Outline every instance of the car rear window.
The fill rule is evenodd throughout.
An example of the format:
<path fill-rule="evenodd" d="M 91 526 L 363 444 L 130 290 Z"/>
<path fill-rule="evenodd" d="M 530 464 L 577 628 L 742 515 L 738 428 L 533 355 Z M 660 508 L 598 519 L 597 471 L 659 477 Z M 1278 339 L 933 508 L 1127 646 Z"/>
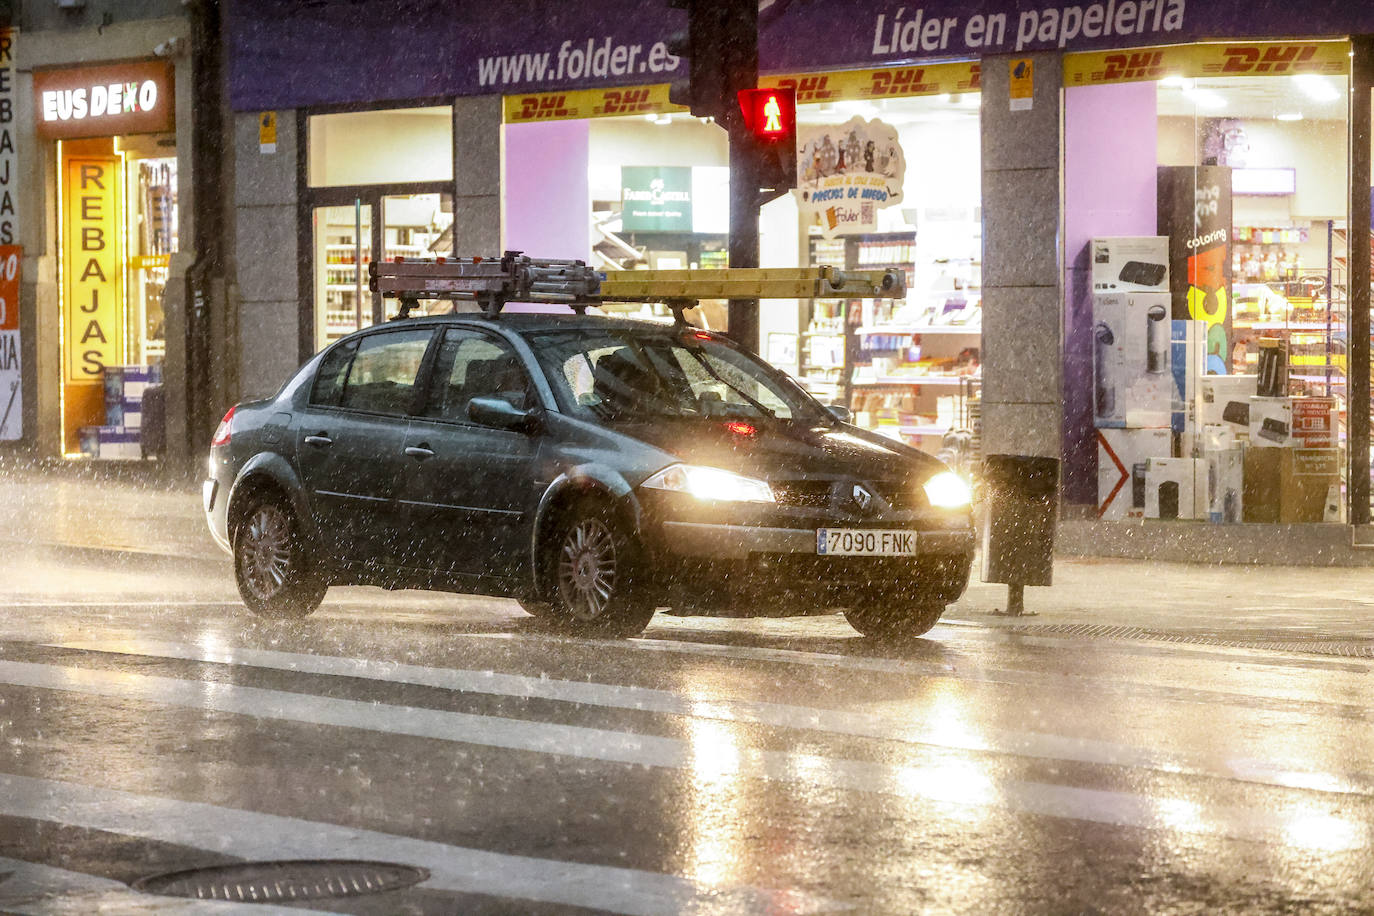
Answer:
<path fill-rule="evenodd" d="M 423 329 L 375 334 L 362 338 L 348 371 L 340 402 L 343 407 L 381 413 L 406 414 L 414 404 L 416 378 L 433 333 L 432 329 Z"/>

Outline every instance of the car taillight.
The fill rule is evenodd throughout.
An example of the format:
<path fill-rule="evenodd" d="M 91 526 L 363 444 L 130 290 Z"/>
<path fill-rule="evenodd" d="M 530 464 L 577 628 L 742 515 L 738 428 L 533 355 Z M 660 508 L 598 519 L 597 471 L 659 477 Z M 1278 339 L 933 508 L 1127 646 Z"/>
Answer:
<path fill-rule="evenodd" d="M 232 420 L 236 409 L 232 406 L 220 422 L 215 431 L 211 443 L 212 447 L 225 445 L 229 444 L 231 437 L 231 430 Z"/>

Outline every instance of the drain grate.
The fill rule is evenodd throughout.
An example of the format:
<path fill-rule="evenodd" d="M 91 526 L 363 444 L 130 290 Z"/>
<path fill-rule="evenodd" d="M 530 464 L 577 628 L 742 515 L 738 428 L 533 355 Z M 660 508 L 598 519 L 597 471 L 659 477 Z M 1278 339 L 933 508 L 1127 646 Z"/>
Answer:
<path fill-rule="evenodd" d="M 1007 627 L 1007 631 L 1030 636 L 1072 636 L 1076 637 L 1157 641 L 1231 648 L 1259 649 L 1284 652 L 1356 658 L 1374 658 L 1374 642 L 1366 640 L 1336 640 L 1326 636 L 1303 639 L 1271 640 L 1159 630 L 1125 625 L 1086 624 L 1044 624 Z"/>
<path fill-rule="evenodd" d="M 250 903 L 273 903 L 354 897 L 394 890 L 418 884 L 430 877 L 427 870 L 400 864 L 352 860 L 290 860 L 286 861 L 249 862 L 169 872 L 140 879 L 132 884 L 135 889 L 146 893 L 183 898 L 221 900 Z"/>

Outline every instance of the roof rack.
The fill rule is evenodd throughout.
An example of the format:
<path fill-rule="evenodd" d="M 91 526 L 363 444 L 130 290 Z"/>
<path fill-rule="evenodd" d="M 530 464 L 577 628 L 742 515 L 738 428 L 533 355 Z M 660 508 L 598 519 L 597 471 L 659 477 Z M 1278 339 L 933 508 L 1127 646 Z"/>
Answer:
<path fill-rule="evenodd" d="M 899 298 L 906 295 L 905 274 L 897 268 L 848 272 L 831 267 L 795 268 L 748 268 L 628 271 L 606 275 L 577 260 L 533 259 L 518 251 L 508 251 L 500 258 L 449 258 L 376 260 L 369 264 L 369 289 L 400 301 L 399 318 L 407 318 L 421 299 L 476 301 L 485 313 L 495 317 L 509 301 L 567 305 L 580 315 L 589 307 L 613 301 L 664 303 L 682 324 L 684 310 L 695 306 L 702 299 L 758 298 Z"/>

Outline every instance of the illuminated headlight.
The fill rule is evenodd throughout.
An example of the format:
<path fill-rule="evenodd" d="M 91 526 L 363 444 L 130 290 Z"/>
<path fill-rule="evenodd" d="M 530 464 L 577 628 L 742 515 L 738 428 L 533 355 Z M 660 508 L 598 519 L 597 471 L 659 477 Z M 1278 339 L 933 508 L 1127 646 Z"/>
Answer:
<path fill-rule="evenodd" d="M 711 467 L 680 464 L 671 466 L 655 474 L 643 483 L 643 487 L 687 493 L 698 499 L 706 501 L 755 502 L 775 502 L 775 498 L 767 482 Z"/>
<path fill-rule="evenodd" d="M 924 483 L 924 489 L 929 503 L 933 506 L 941 508 L 961 508 L 969 505 L 971 500 L 971 490 L 966 481 L 953 472 L 945 471 L 933 476 Z"/>

